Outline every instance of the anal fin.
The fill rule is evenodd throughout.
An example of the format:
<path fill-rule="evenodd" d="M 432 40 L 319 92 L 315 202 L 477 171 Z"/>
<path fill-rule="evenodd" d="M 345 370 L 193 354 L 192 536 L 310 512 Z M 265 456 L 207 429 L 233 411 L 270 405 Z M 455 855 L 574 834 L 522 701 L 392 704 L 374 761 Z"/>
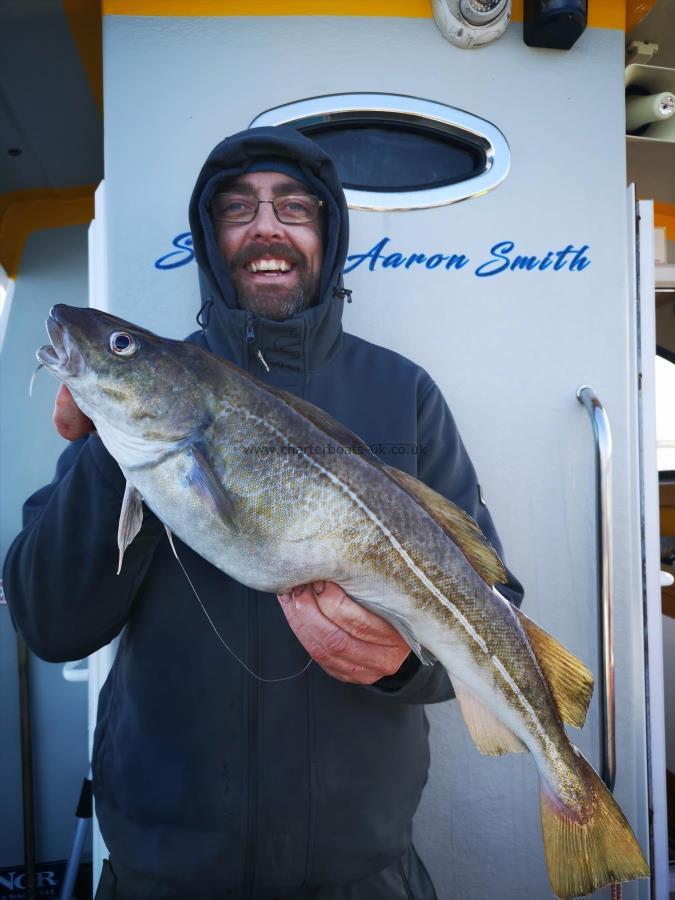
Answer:
<path fill-rule="evenodd" d="M 465 723 L 478 750 L 483 754 L 497 756 L 510 752 L 522 752 L 527 749 L 520 739 L 460 681 L 453 677 L 452 682 Z"/>

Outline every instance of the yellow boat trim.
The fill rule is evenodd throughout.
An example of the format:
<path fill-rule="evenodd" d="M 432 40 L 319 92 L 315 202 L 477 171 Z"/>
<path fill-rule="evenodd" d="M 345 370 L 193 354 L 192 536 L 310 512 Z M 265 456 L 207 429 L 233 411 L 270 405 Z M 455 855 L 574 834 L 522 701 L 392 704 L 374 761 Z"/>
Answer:
<path fill-rule="evenodd" d="M 0 262 L 9 276 L 15 278 L 18 274 L 21 257 L 27 238 L 36 230 L 82 224 L 87 224 L 94 218 L 94 192 L 97 185 L 86 185 L 76 187 L 57 189 L 37 189 L 0 194 Z"/>
<path fill-rule="evenodd" d="M 654 221 L 655 227 L 664 227 L 666 230 L 667 239 L 671 241 L 675 241 L 675 205 L 661 202 L 654 202 Z"/>
<path fill-rule="evenodd" d="M 626 0 L 626 31 L 628 32 L 643 20 L 655 5 L 656 0 Z"/>
<path fill-rule="evenodd" d="M 102 66 L 102 23 L 101 0 L 63 0 L 63 8 L 82 64 L 99 112 L 103 113 Z"/>
<path fill-rule="evenodd" d="M 210 17 L 259 16 L 263 17 L 286 16 L 330 16 L 428 18 L 432 16 L 430 0 L 103 0 L 103 14 L 109 15 L 147 16 L 156 17 Z M 590 27 L 625 29 L 626 9 L 623 0 L 589 0 L 589 10 L 588 23 Z M 513 21 L 523 21 L 523 0 L 513 0 Z M 626 0 L 627 6 L 636 6 L 636 0 Z M 650 0 L 638 0 L 643 4 Z"/>
<path fill-rule="evenodd" d="M 119 15 L 165 17 L 238 17 L 259 16 L 264 17 L 287 16 L 358 16 L 428 18 L 432 16 L 430 0 L 261 0 L 257 2 L 253 0 L 103 0 L 103 14 L 108 15 Z"/>

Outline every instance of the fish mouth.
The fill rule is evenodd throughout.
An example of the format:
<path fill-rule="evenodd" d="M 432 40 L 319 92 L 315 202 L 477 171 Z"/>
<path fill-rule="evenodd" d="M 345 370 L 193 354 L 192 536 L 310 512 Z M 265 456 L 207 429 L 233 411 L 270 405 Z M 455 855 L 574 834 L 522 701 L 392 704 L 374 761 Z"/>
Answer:
<path fill-rule="evenodd" d="M 56 308 L 52 308 L 46 326 L 51 345 L 44 345 L 37 351 L 36 356 L 40 363 L 61 378 L 75 377 L 83 372 L 83 359 L 73 342 L 66 325 L 59 321 Z"/>

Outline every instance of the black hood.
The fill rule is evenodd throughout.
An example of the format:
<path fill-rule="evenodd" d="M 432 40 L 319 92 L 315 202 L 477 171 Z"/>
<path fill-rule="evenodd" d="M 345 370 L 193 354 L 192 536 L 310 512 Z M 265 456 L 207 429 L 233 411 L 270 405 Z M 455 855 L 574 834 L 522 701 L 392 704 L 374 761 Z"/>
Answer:
<path fill-rule="evenodd" d="M 341 274 L 348 250 L 348 213 L 345 198 L 333 161 L 318 145 L 294 129 L 286 126 L 250 129 L 231 136 L 217 145 L 208 157 L 198 177 L 190 203 L 189 217 L 196 260 L 199 266 L 203 309 L 201 319 L 208 344 L 213 351 L 226 356 L 241 365 L 247 365 L 247 343 L 275 358 L 277 363 L 287 368 L 291 357 L 297 361 L 291 367 L 310 371 L 322 365 L 340 343 L 343 302 Z M 217 246 L 209 209 L 211 199 L 221 186 L 245 172 L 252 161 L 273 157 L 286 158 L 300 169 L 311 190 L 324 201 L 326 212 L 324 227 L 323 260 L 318 301 L 310 308 L 287 320 L 279 322 L 251 315 L 237 306 L 234 287 Z"/>

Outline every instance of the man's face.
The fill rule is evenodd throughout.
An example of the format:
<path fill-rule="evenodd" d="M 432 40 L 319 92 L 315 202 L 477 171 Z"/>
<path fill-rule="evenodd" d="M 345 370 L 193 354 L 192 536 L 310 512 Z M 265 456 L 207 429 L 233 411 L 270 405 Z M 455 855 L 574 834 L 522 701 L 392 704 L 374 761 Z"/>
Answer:
<path fill-rule="evenodd" d="M 271 203 L 260 203 L 255 219 L 247 224 L 232 224 L 213 220 L 218 247 L 228 267 L 235 286 L 239 305 L 255 314 L 277 320 L 286 319 L 308 307 L 317 300 L 323 255 L 320 220 L 304 224 L 283 224 L 277 218 Z M 235 195 L 269 201 L 284 194 L 309 194 L 307 186 L 287 175 L 273 172 L 256 172 L 243 175 L 229 183 L 224 191 L 214 197 L 214 209 L 227 196 Z M 255 271 L 261 261 L 265 261 L 263 270 Z M 282 263 L 280 267 L 270 270 L 274 262 Z"/>

